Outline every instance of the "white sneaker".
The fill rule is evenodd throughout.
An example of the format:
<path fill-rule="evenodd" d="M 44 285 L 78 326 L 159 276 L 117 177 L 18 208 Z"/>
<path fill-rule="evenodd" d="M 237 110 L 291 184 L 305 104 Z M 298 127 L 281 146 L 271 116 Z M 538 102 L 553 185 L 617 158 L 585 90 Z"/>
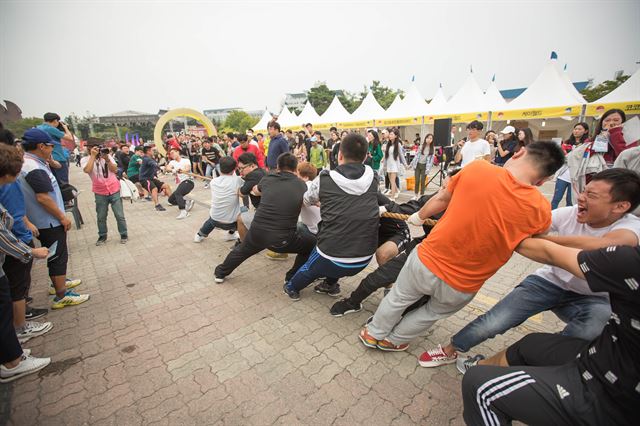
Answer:
<path fill-rule="evenodd" d="M 189 212 L 193 207 L 195 203 L 195 201 L 193 200 L 186 200 L 186 211 Z"/>
<path fill-rule="evenodd" d="M 227 233 L 225 234 L 224 241 L 234 241 L 240 239 L 239 234 L 237 231 L 232 234 Z"/>
<path fill-rule="evenodd" d="M 184 219 L 189 216 L 190 216 L 190 213 L 185 210 L 180 210 L 180 212 L 178 216 L 175 218 L 179 220 Z"/>
<path fill-rule="evenodd" d="M 206 237 L 199 235 L 201 234 L 196 233 L 194 237 L 193 243 L 201 243 Z"/>
<path fill-rule="evenodd" d="M 27 342 L 30 339 L 34 337 L 40 336 L 46 333 L 52 329 L 52 322 L 41 322 L 26 321 L 24 327 L 20 333 L 16 333 L 20 344 Z"/>
<path fill-rule="evenodd" d="M 205 183 L 204 185 L 204 189 L 208 189 L 209 187 L 209 183 Z"/>
<path fill-rule="evenodd" d="M 391 191 L 390 189 L 385 189 L 383 192 L 384 195 L 388 195 Z"/>
<path fill-rule="evenodd" d="M 3 365 L 0 365 L 0 383 L 7 383 L 29 374 L 35 373 L 50 364 L 51 360 L 50 358 L 36 358 L 23 353 L 20 363 L 15 368 L 8 368 Z"/>

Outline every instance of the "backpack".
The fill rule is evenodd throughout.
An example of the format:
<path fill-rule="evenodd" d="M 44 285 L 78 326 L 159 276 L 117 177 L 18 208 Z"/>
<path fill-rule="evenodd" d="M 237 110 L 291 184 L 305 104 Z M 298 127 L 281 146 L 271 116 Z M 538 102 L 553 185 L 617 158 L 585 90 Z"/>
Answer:
<path fill-rule="evenodd" d="M 132 204 L 134 200 L 139 200 L 139 192 L 136 186 L 129 180 L 124 178 L 120 180 L 120 194 L 121 198 L 125 199 L 129 199 Z"/>

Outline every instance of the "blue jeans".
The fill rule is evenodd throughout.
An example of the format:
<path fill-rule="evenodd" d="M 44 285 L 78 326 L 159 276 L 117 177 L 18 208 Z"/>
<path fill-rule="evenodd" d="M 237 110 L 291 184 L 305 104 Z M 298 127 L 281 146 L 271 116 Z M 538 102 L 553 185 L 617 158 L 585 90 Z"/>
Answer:
<path fill-rule="evenodd" d="M 237 222 L 229 223 L 222 223 L 215 220 L 209 217 L 203 224 L 198 232 L 199 236 L 207 237 L 215 228 L 219 228 L 227 231 L 231 234 L 235 233 L 237 229 Z"/>
<path fill-rule="evenodd" d="M 96 211 L 97 217 L 97 222 L 99 237 L 106 237 L 108 232 L 107 223 L 108 208 L 110 204 L 116 220 L 118 229 L 121 237 L 127 237 L 127 229 L 122 200 L 120 196 L 120 192 L 109 195 L 103 195 L 95 194 Z"/>
<path fill-rule="evenodd" d="M 219 169 L 219 165 L 212 165 L 208 163 L 206 165 L 205 176 L 208 177 L 216 177 L 220 175 Z M 213 172 L 215 171 L 216 172 L 215 176 L 213 176 Z"/>
<path fill-rule="evenodd" d="M 60 184 L 69 182 L 69 167 L 68 161 L 59 161 L 61 168 L 57 169 L 53 168 L 50 169 Z"/>
<path fill-rule="evenodd" d="M 611 309 L 609 300 L 605 297 L 583 295 L 566 290 L 536 275 L 529 275 L 516 287 L 487 312 L 475 319 L 452 337 L 451 343 L 458 352 L 465 352 L 488 339 L 504 333 L 512 328 L 521 324 L 533 315 L 549 310 L 567 324 L 561 334 L 567 336 L 580 338 L 589 341 L 600 335 L 604 326 L 611 316 Z"/>
<path fill-rule="evenodd" d="M 357 274 L 365 268 L 369 263 L 370 259 L 365 262 L 353 263 L 342 263 L 334 262 L 323 257 L 318 253 L 316 248 L 314 248 L 305 264 L 300 267 L 295 274 L 287 284 L 289 288 L 293 288 L 297 291 L 301 291 L 318 278 L 326 277 L 329 284 L 337 283 L 338 279 L 347 276 L 352 276 Z"/>
<path fill-rule="evenodd" d="M 566 190 L 566 206 L 572 206 L 571 191 L 571 183 L 564 181 L 560 179 L 556 179 L 555 190 L 554 188 L 554 193 L 551 204 L 552 210 L 557 208 Z"/>

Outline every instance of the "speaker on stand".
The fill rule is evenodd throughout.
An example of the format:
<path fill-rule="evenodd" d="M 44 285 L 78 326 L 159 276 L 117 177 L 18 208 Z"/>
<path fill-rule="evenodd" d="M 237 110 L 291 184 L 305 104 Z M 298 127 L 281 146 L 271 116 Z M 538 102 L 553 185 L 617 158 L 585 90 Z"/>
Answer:
<path fill-rule="evenodd" d="M 427 182 L 427 186 L 437 178 L 439 182 L 435 184 L 441 187 L 443 179 L 446 177 L 446 171 L 450 162 L 453 160 L 453 149 L 451 143 L 451 138 L 452 118 L 447 118 L 445 119 L 438 119 L 434 120 L 434 138 L 435 154 L 439 161 L 439 165 L 440 167 L 437 173 Z"/>

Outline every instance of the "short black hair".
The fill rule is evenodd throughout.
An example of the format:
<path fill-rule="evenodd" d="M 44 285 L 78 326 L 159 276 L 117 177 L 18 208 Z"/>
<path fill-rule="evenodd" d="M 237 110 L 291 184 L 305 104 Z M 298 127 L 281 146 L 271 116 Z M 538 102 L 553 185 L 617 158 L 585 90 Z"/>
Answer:
<path fill-rule="evenodd" d="M 337 128 L 335 126 L 331 126 L 333 127 L 330 127 L 329 131 L 332 132 L 337 132 Z"/>
<path fill-rule="evenodd" d="M 527 156 L 534 162 L 540 173 L 540 178 L 545 178 L 551 176 L 565 164 L 565 154 L 559 145 L 552 141 L 535 141 L 523 148 L 527 150 Z"/>
<path fill-rule="evenodd" d="M 145 154 L 152 150 L 152 147 L 150 146 L 144 146 L 143 149 L 143 153 Z"/>
<path fill-rule="evenodd" d="M 634 211 L 640 204 L 640 175 L 633 170 L 620 168 L 613 168 L 599 172 L 592 176 L 591 181 L 603 181 L 608 182 L 611 186 L 610 194 L 613 202 L 628 201 L 631 206 L 627 212 Z"/>
<path fill-rule="evenodd" d="M 238 138 L 238 142 L 243 143 L 241 142 L 245 142 L 249 139 L 248 138 L 246 134 L 241 134 L 236 138 Z"/>
<path fill-rule="evenodd" d="M 288 153 L 283 153 L 278 156 L 277 161 L 277 168 L 282 171 L 287 171 L 293 173 L 295 173 L 297 170 L 298 161 L 294 154 Z"/>
<path fill-rule="evenodd" d="M 256 135 L 257 136 L 255 137 L 260 136 L 264 137 L 265 136 L 261 133 L 257 133 Z"/>
<path fill-rule="evenodd" d="M 143 149 L 144 147 L 140 145 L 136 146 L 135 145 L 134 152 L 139 151 L 143 151 Z"/>
<path fill-rule="evenodd" d="M 235 136 L 236 135 L 232 132 L 228 132 L 227 135 L 228 138 L 233 139 Z"/>
<path fill-rule="evenodd" d="M 268 128 L 272 128 L 278 131 L 282 130 L 280 124 L 276 121 L 270 121 L 267 126 Z"/>
<path fill-rule="evenodd" d="M 313 134 L 315 135 L 322 136 L 322 133 L 320 131 L 316 130 Z"/>
<path fill-rule="evenodd" d="M 362 163 L 366 158 L 368 147 L 367 141 L 364 136 L 356 133 L 349 133 L 341 141 L 339 150 L 347 162 L 358 162 Z"/>
<path fill-rule="evenodd" d="M 225 156 L 220 159 L 219 164 L 221 173 L 225 174 L 229 174 L 235 170 L 237 164 L 234 158 L 230 156 Z"/>
<path fill-rule="evenodd" d="M 14 146 L 15 144 L 15 137 L 13 133 L 7 129 L 2 128 L 1 130 L 0 128 L 0 143 L 6 144 L 7 145 Z"/>
<path fill-rule="evenodd" d="M 287 134 L 291 134 L 294 132 L 290 129 L 287 129 L 286 132 Z"/>
<path fill-rule="evenodd" d="M 303 126 L 306 127 L 312 126 L 312 124 L 311 123 L 307 123 Z"/>
<path fill-rule="evenodd" d="M 256 154 L 254 154 L 250 152 L 246 152 L 241 154 L 238 158 L 238 163 L 241 163 L 245 165 L 258 165 L 257 159 L 255 155 Z"/>
<path fill-rule="evenodd" d="M 467 130 L 472 129 L 481 130 L 485 127 L 484 126 L 480 121 L 476 120 L 470 122 L 466 127 Z"/>
<path fill-rule="evenodd" d="M 46 122 L 52 122 L 56 120 L 60 121 L 61 119 L 61 117 L 56 113 L 48 112 L 44 114 L 43 119 Z"/>
<path fill-rule="evenodd" d="M 252 133 L 255 131 L 251 128 L 250 128 L 246 130 L 248 131 L 246 132 L 250 132 Z"/>

